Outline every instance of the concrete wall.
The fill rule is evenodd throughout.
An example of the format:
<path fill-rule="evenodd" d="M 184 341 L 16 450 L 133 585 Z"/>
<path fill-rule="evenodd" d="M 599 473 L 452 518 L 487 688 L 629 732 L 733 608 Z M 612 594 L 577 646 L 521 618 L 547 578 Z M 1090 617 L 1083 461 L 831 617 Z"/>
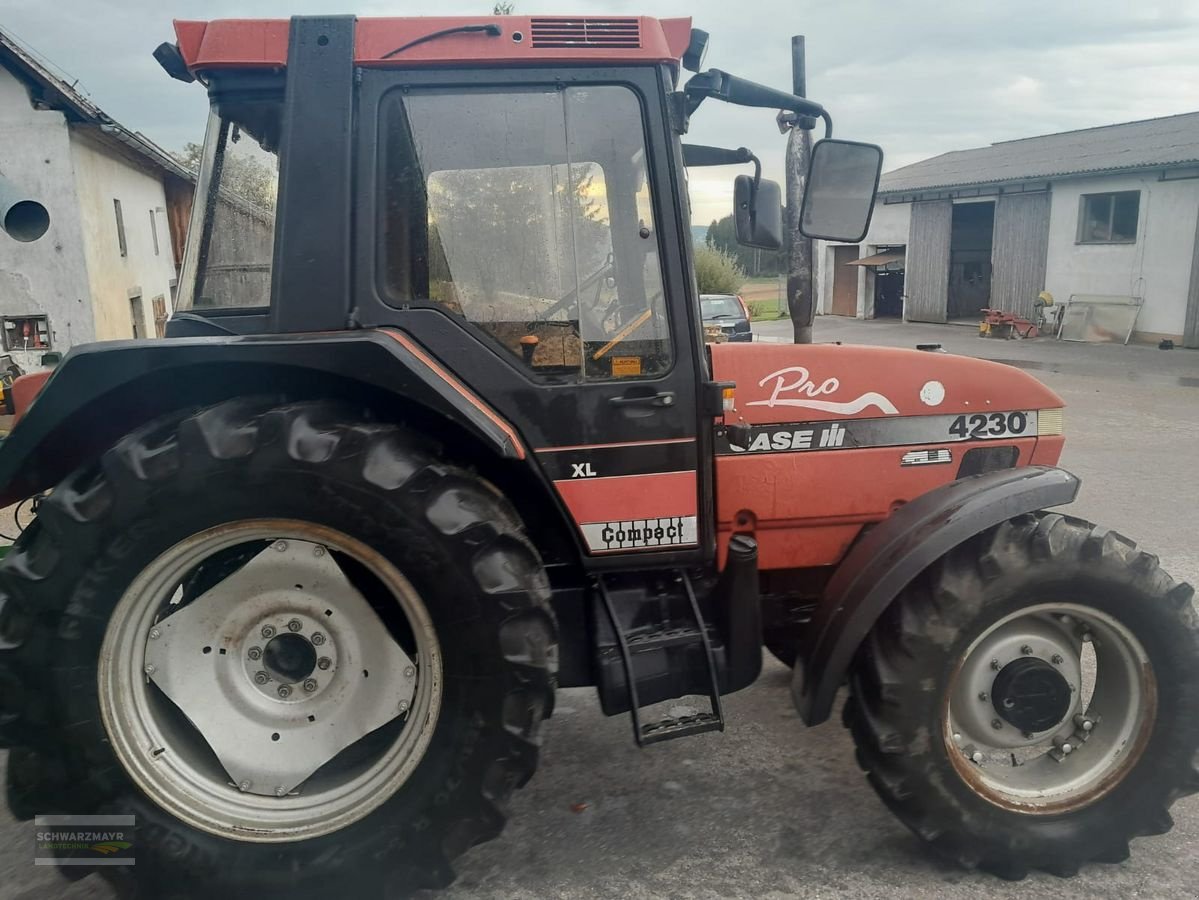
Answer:
<path fill-rule="evenodd" d="M 68 126 L 61 112 L 33 110 L 24 84 L 0 65 L 0 173 L 27 189 L 29 196 L 45 205 L 50 215 L 50 230 L 36 242 L 20 243 L 0 232 L 0 315 L 11 316 L 47 314 L 51 333 L 51 350 L 64 352 L 74 345 L 95 339 L 84 252 Z M 27 370 L 37 369 L 43 350 L 13 352 L 14 359 Z"/>
<path fill-rule="evenodd" d="M 911 214 L 911 203 L 885 204 L 878 202 L 875 207 L 868 233 L 860 244 L 860 257 L 872 255 L 882 246 L 907 245 Z M 833 282 L 833 247 L 838 245 L 827 242 L 815 242 L 814 255 L 816 261 L 817 311 L 821 314 L 829 314 L 832 308 Z M 858 318 L 872 317 L 874 291 L 873 272 L 866 267 L 855 267 L 859 270 L 858 279 Z"/>
<path fill-rule="evenodd" d="M 74 128 L 70 140 L 78 188 L 80 216 L 97 340 L 128 339 L 134 336 L 131 311 L 131 297 L 141 294 L 142 336 L 151 337 L 155 334 L 153 299 L 161 296 L 170 315 L 170 282 L 176 275 L 166 212 L 167 203 L 161 174 L 142 167 L 98 139 L 85 128 Z M 121 254 L 113 199 L 120 199 L 126 239 L 126 256 Z M 149 211 L 154 210 L 158 251 L 156 255 Z"/>
<path fill-rule="evenodd" d="M 1191 264 L 1199 205 L 1199 180 L 1157 181 L 1157 173 L 1062 180 L 1053 184 L 1045 287 L 1062 304 L 1073 294 L 1107 294 L 1144 297 L 1144 303 L 1135 329 L 1139 332 L 1178 338 L 1183 332 Z M 1137 242 L 1130 244 L 1076 244 L 1081 194 L 1125 190 L 1141 190 Z"/>

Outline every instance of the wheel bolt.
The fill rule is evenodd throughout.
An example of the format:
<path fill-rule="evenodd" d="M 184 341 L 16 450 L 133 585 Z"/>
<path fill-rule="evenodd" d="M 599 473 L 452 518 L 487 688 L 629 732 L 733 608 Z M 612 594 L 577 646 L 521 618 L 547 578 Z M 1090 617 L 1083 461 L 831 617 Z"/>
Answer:
<path fill-rule="evenodd" d="M 158 639 L 161 635 L 161 631 L 156 626 L 150 630 L 149 635 L 149 639 Z"/>
<path fill-rule="evenodd" d="M 1064 662 L 1064 658 L 1059 654 L 1054 654 L 1051 658 L 1051 662 L 1055 665 L 1062 665 Z"/>
<path fill-rule="evenodd" d="M 248 651 L 247 656 L 252 660 L 257 660 L 261 658 L 262 654 L 262 648 L 253 645 Z"/>
<path fill-rule="evenodd" d="M 325 548 L 319 545 L 316 545 L 313 550 L 313 555 L 317 557 L 323 556 L 325 552 Z"/>
<path fill-rule="evenodd" d="M 1021 646 L 1020 651 L 1023 655 L 1033 655 L 1033 650 L 1031 646 L 1026 644 L 1026 645 Z"/>
<path fill-rule="evenodd" d="M 262 685 L 266 684 L 270 679 L 269 674 L 265 671 L 260 670 L 255 674 L 254 679 L 257 684 Z"/>
<path fill-rule="evenodd" d="M 1092 633 L 1086 626 L 1081 626 L 1077 629 L 1076 634 L 1083 643 L 1088 643 L 1092 641 Z"/>
<path fill-rule="evenodd" d="M 1053 742 L 1061 752 L 1063 754 L 1070 754 L 1074 748 L 1070 743 L 1059 738 L 1055 738 Z"/>
<path fill-rule="evenodd" d="M 992 720 L 991 724 L 993 729 L 997 730 L 1001 730 L 1003 727 L 1003 722 L 997 718 Z"/>
<path fill-rule="evenodd" d="M 1073 719 L 1075 726 L 1086 732 L 1091 731 L 1094 727 L 1094 721 L 1081 714 L 1076 714 Z"/>
<path fill-rule="evenodd" d="M 399 702 L 398 708 L 401 713 L 407 711 L 409 707 L 409 701 L 403 700 Z"/>
<path fill-rule="evenodd" d="M 282 540 L 274 542 L 273 547 L 277 552 L 283 552 L 287 550 L 288 546 L 287 542 Z"/>
<path fill-rule="evenodd" d="M 318 668 L 322 670 L 328 670 L 332 664 L 330 659 L 327 657 L 321 657 L 317 663 Z"/>
<path fill-rule="evenodd" d="M 1001 667 L 1000 661 L 994 657 L 990 663 L 990 668 L 994 671 L 999 671 Z"/>
<path fill-rule="evenodd" d="M 300 620 L 292 618 L 287 624 L 288 630 L 292 632 L 298 632 L 302 630 L 302 624 Z"/>
<path fill-rule="evenodd" d="M 247 780 L 244 780 L 239 783 L 238 787 L 240 791 L 245 792 L 249 790 L 251 786 L 251 782 Z"/>
<path fill-rule="evenodd" d="M 285 699 L 291 695 L 291 689 L 289 685 L 283 684 L 285 685 L 280 685 L 277 692 L 280 697 Z"/>
<path fill-rule="evenodd" d="M 144 672 L 148 675 L 152 675 L 156 671 L 156 667 L 152 664 L 146 664 L 144 667 Z"/>
<path fill-rule="evenodd" d="M 972 754 L 971 759 L 975 764 L 982 764 L 984 757 L 980 751 L 976 751 Z"/>
<path fill-rule="evenodd" d="M 1034 733 L 1029 731 L 1025 731 L 1021 734 L 1026 740 L 1030 740 L 1034 738 Z"/>
<path fill-rule="evenodd" d="M 413 666 L 409 666 L 404 669 L 404 677 L 408 678 L 412 678 L 415 674 L 415 670 Z"/>
<path fill-rule="evenodd" d="M 978 699 L 982 702 L 987 702 L 989 698 L 988 692 L 983 691 L 978 694 Z"/>
<path fill-rule="evenodd" d="M 311 638 L 312 644 L 319 646 L 324 644 L 326 639 L 322 632 L 314 632 Z"/>
<path fill-rule="evenodd" d="M 271 625 L 264 625 L 261 630 L 261 634 L 263 638 L 268 639 L 272 638 L 275 635 L 276 631 L 275 627 Z"/>
<path fill-rule="evenodd" d="M 317 680 L 309 678 L 303 682 L 303 687 L 306 692 L 312 692 L 316 690 L 318 686 Z"/>
<path fill-rule="evenodd" d="M 281 786 L 275 788 L 275 794 L 277 797 L 281 797 L 285 796 L 287 792 L 285 788 Z"/>

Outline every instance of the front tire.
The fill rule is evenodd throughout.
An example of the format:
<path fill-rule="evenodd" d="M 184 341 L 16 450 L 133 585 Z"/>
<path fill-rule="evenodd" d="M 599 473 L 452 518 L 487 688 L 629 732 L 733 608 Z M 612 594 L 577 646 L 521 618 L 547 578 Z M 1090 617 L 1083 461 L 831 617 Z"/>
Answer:
<path fill-rule="evenodd" d="M 1173 823 L 1168 811 L 1176 799 L 1199 790 L 1199 634 L 1190 585 L 1175 583 L 1151 557 L 1117 534 L 1060 514 L 1040 513 L 1007 521 L 958 547 L 924 573 L 899 596 L 868 636 L 853 666 L 845 720 L 857 743 L 859 763 L 884 802 L 907 826 L 946 857 L 1015 880 L 1035 869 L 1071 876 L 1088 861 L 1117 862 L 1128 857 L 1130 838 L 1166 832 Z"/>
<path fill-rule="evenodd" d="M 270 895 L 289 889 L 363 897 L 449 884 L 452 859 L 502 830 L 509 794 L 531 777 L 537 762 L 541 722 L 552 706 L 556 675 L 556 630 L 544 571 L 514 512 L 488 485 L 464 470 L 437 462 L 428 447 L 397 428 L 338 405 L 311 403 L 278 405 L 238 400 L 142 428 L 57 487 L 1 568 L 0 721 L 17 745 L 7 791 L 16 813 L 134 814 L 136 866 L 100 869 L 108 878 L 133 878 L 146 896 L 175 896 L 190 882 L 199 894 Z M 279 629 L 312 636 L 311 661 L 288 643 L 267 667 L 266 638 L 245 641 L 220 629 L 184 663 L 207 667 L 249 652 L 243 705 L 255 715 L 278 708 L 282 739 L 303 734 L 305 690 L 314 704 L 345 663 L 349 706 L 370 675 L 359 662 L 383 639 L 399 646 L 400 677 L 383 683 L 405 701 L 395 717 L 346 746 L 292 790 L 230 779 L 216 730 L 205 734 L 201 710 L 154 681 L 180 662 L 153 653 L 194 602 L 199 609 L 266 554 L 282 560 L 288 552 L 334 558 L 349 584 L 290 612 L 283 589 L 302 588 L 299 576 L 264 588 Z M 334 651 L 336 621 L 358 595 L 357 621 L 382 621 L 387 634 L 344 631 L 346 643 Z M 179 577 L 161 566 L 188 547 L 204 559 Z M 159 609 L 140 605 L 135 588 L 156 572 L 166 572 L 147 594 Z M 257 598 L 231 602 L 228 624 Z M 176 779 L 155 773 L 185 756 Z M 222 540 L 204 557 L 206 534 Z M 146 678 L 121 680 L 122 666 Z M 258 689 L 278 691 L 278 698 L 252 695 Z"/>

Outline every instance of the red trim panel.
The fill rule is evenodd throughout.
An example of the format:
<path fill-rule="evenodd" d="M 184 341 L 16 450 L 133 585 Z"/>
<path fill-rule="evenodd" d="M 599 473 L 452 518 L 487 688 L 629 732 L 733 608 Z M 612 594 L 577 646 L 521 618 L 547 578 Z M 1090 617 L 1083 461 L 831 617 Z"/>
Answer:
<path fill-rule="evenodd" d="M 697 512 L 697 484 L 695 471 L 675 472 L 554 481 L 555 486 L 575 521 L 580 524 L 613 521 L 624 521 L 676 516 L 695 516 Z"/>
<path fill-rule="evenodd" d="M 598 63 L 669 63 L 676 64 L 689 43 L 691 18 L 660 19 L 630 16 L 476 16 L 462 17 L 399 17 L 358 19 L 356 29 L 355 65 L 398 67 L 441 65 L 522 65 Z M 280 67 L 286 65 L 290 22 L 286 19 L 230 19 L 207 22 L 175 21 L 178 46 L 189 68 L 194 71 L 228 68 Z M 457 26 L 495 24 L 503 32 L 497 36 L 475 33 L 452 34 L 415 45 L 385 60 L 388 53 L 430 34 Z"/>

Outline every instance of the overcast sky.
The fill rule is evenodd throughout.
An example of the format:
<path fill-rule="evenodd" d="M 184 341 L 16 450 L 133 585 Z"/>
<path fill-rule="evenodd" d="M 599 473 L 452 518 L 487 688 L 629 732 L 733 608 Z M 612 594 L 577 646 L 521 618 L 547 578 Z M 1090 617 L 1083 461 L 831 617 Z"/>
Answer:
<path fill-rule="evenodd" d="M 783 89 L 790 85 L 790 34 L 807 35 L 809 95 L 831 109 L 838 136 L 881 143 L 889 170 L 942 152 L 1037 134 L 1199 110 L 1199 2 L 1016 0 L 903 0 L 889 3 L 852 0 L 809 2 L 618 0 L 517 0 L 516 13 L 691 15 L 712 36 L 707 63 Z M 313 2 L 305 0 L 0 0 L 0 25 L 65 70 L 114 118 L 172 150 L 201 139 L 205 113 L 203 89 L 168 79 L 149 55 L 159 42 L 173 38 L 171 18 L 278 17 L 305 13 L 354 12 L 363 15 L 490 13 L 491 0 Z M 734 108 L 710 101 L 695 115 L 689 140 L 752 149 L 763 159 L 769 177 L 782 179 L 784 142 L 769 111 Z M 695 222 L 701 224 L 730 211 L 732 170 L 706 170 L 694 172 L 691 182 Z"/>

